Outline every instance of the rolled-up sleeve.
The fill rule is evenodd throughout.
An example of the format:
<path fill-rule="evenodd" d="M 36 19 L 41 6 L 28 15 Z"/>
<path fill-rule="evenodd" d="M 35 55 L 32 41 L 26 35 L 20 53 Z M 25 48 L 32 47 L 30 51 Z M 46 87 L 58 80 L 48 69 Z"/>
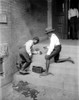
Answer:
<path fill-rule="evenodd" d="M 48 47 L 47 55 L 50 55 L 54 48 L 55 43 L 53 42 L 55 42 L 53 37 L 51 37 L 50 41 L 50 45 Z"/>

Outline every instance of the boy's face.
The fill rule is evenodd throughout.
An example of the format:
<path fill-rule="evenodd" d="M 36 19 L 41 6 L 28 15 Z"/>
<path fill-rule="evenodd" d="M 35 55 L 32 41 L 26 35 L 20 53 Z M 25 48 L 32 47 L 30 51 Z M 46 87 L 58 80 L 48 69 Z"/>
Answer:
<path fill-rule="evenodd" d="M 37 40 L 34 39 L 33 42 L 35 44 L 37 44 Z"/>
<path fill-rule="evenodd" d="M 48 34 L 49 38 L 51 37 L 51 33 Z"/>

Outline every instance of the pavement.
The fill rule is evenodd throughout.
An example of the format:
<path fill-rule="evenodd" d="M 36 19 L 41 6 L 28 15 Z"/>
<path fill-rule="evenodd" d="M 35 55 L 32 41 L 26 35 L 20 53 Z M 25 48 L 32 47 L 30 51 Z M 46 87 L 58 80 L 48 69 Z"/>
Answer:
<path fill-rule="evenodd" d="M 2 95 L 3 99 L 1 100 L 79 100 L 79 68 L 78 69 L 79 61 L 79 41 L 77 40 L 60 40 L 62 44 L 62 50 L 60 55 L 60 59 L 64 58 L 71 57 L 75 64 L 70 63 L 72 62 L 55 63 L 53 62 L 53 58 L 50 65 L 49 73 L 50 71 L 52 74 L 53 75 L 44 76 L 40 76 L 40 74 L 32 72 L 32 66 L 34 65 L 39 66 L 43 66 L 41 67 L 45 68 L 45 61 L 44 57 L 46 53 L 46 52 L 43 48 L 43 46 L 45 46 L 49 44 L 49 41 L 47 40 L 45 41 L 43 41 L 39 44 L 35 46 L 35 48 L 39 48 L 43 53 L 42 55 L 34 55 L 33 59 L 33 63 L 30 66 L 30 74 L 24 75 L 19 74 L 19 72 L 15 73 L 13 78 L 13 82 L 7 86 L 5 86 L 2 90 Z M 7 91 L 9 92 L 6 92 Z"/>

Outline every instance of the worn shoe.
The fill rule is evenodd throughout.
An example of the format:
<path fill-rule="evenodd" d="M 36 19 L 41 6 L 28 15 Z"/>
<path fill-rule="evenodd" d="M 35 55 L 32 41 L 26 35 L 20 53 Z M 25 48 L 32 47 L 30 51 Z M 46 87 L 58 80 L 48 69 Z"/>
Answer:
<path fill-rule="evenodd" d="M 19 73 L 23 75 L 29 74 L 30 73 L 24 70 L 20 70 Z"/>

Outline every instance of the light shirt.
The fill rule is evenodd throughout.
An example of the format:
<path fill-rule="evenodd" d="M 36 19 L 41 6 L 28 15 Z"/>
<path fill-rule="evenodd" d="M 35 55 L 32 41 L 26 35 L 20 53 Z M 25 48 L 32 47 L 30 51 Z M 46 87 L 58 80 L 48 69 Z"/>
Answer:
<path fill-rule="evenodd" d="M 32 52 L 33 40 L 30 40 L 28 41 L 24 44 L 27 52 L 29 55 L 30 57 L 32 54 Z"/>
<path fill-rule="evenodd" d="M 50 45 L 46 48 L 48 48 L 47 55 L 50 55 L 53 50 L 54 50 L 55 46 L 60 45 L 60 43 L 58 37 L 53 33 L 50 38 Z"/>
<path fill-rule="evenodd" d="M 79 14 L 78 16 L 78 11 L 75 7 L 74 9 L 70 9 L 68 12 L 68 18 L 69 20 L 73 17 L 77 16 L 78 19 Z"/>

